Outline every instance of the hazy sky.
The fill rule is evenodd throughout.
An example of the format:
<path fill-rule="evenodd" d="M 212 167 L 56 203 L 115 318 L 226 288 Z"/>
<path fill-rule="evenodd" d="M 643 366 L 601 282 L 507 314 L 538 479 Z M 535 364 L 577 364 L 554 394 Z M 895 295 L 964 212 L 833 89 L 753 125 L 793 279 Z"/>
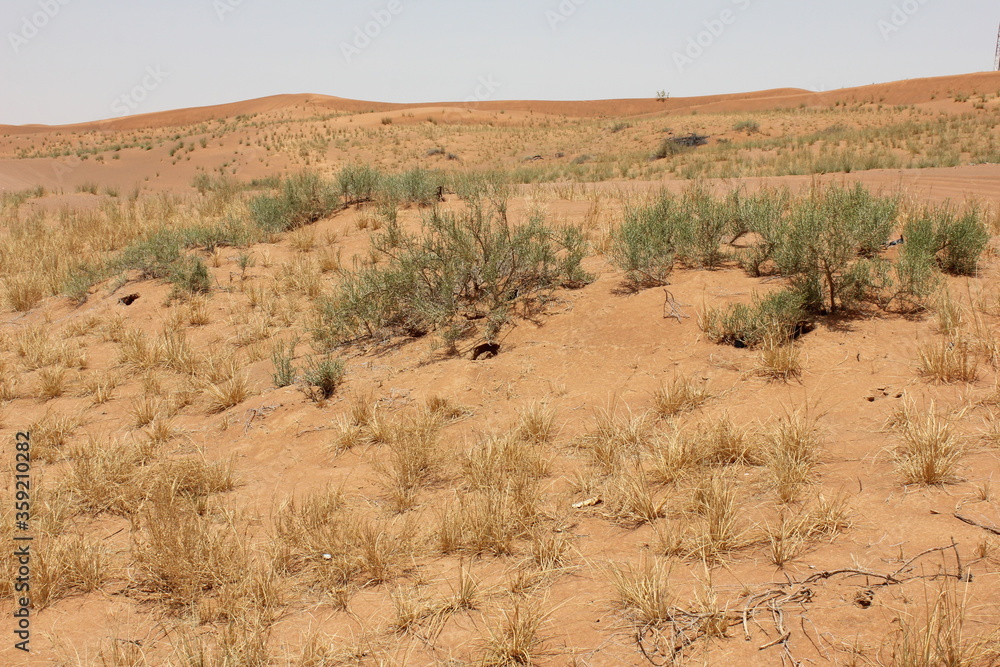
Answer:
<path fill-rule="evenodd" d="M 992 70 L 1000 6 L 995 0 L 398 0 L 323 1 L 304 0 L 3 0 L 0 10 L 0 123 L 65 123 L 242 100 L 274 94 L 308 92 L 388 102 L 445 101 L 469 99 L 588 99 L 653 96 L 661 88 L 676 97 L 786 87 L 822 90 L 902 79 Z"/>

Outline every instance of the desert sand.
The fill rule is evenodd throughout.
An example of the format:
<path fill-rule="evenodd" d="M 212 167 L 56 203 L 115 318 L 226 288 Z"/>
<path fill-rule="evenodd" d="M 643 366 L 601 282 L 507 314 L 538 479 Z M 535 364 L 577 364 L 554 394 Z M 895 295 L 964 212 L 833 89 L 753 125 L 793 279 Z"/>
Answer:
<path fill-rule="evenodd" d="M 13 648 L 11 584 L 3 583 L 1 663 L 13 665 L 642 664 L 939 664 L 904 658 L 926 636 L 966 652 L 961 665 L 999 664 L 998 445 L 1000 164 L 996 147 L 1000 73 L 983 73 L 817 93 L 792 89 L 688 99 L 392 104 L 296 94 L 67 126 L 0 126 L 4 294 L 0 323 L 0 440 L 5 544 L 11 544 L 16 432 L 32 430 L 33 576 L 44 581 L 46 600 L 31 609 L 31 654 Z M 131 271 L 101 279 L 72 300 L 62 287 L 75 261 L 112 256 L 147 229 L 247 217 L 246 199 L 269 191 L 266 179 L 309 170 L 327 178 L 362 162 L 392 174 L 417 167 L 447 174 L 496 170 L 513 180 L 508 216 L 517 226 L 534 217 L 584 230 L 589 284 L 556 290 L 530 317 L 515 313 L 501 332 L 499 354 L 472 359 L 477 338 L 448 349 L 437 333 L 335 347 L 346 368 L 342 383 L 326 398 L 304 376 L 320 353 L 314 306 L 367 258 L 381 222 L 375 203 L 350 204 L 309 224 L 242 247 L 189 248 L 208 268 L 208 293 L 178 296 L 170 282 Z M 993 235 L 974 276 L 942 275 L 942 290 L 912 314 L 875 310 L 817 317 L 814 328 L 793 343 L 798 368 L 783 379 L 762 370 L 762 350 L 712 343 L 701 324 L 704 313 L 778 290 L 781 276 L 751 277 L 735 263 L 735 240 L 718 268 L 676 267 L 665 285 L 626 291 L 608 241 L 629 210 L 663 189 L 680 194 L 698 179 L 716 194 L 785 188 L 803 196 L 820 186 L 857 183 L 902 202 L 898 230 L 921 206 L 976 206 Z M 812 452 L 805 474 L 785 498 L 772 461 L 763 453 L 687 466 L 665 454 L 685 439 L 702 448 L 721 426 L 749 452 L 796 431 Z M 908 428 L 945 428 L 958 450 L 954 473 L 940 484 L 906 483 L 899 466 Z M 974 377 L 938 382 L 921 370 L 921 353 L 947 345 L 968 348 Z M 660 160 L 649 159 L 662 140 L 694 132 L 709 135 L 709 145 Z M 274 350 L 294 340 L 292 383 L 276 387 Z M 403 204 L 398 225 L 415 234 L 433 207 Z M 199 174 L 257 186 L 229 194 L 195 186 Z M 713 501 L 726 513 L 728 544 L 711 550 Z M 468 541 L 491 520 L 520 526 L 505 537 Z M 448 186 L 434 208 L 459 213 L 467 204 Z M 701 396 L 688 406 L 664 407 L 684 387 Z M 15 253 L 45 270 L 42 274 L 14 264 Z M 816 166 L 833 154 L 850 170 Z M 27 305 L 10 295 L 31 280 Z M 81 229 L 76 241 L 62 239 L 71 224 Z M 218 398 L 239 383 L 235 402 Z"/>

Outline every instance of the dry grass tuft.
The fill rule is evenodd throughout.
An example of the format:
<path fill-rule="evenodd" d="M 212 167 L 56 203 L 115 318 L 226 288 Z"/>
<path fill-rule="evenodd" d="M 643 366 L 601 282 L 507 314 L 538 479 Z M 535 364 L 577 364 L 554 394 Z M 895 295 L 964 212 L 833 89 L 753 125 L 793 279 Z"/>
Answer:
<path fill-rule="evenodd" d="M 706 386 L 685 376 L 675 376 L 668 382 L 661 385 L 654 393 L 654 410 L 659 417 L 672 417 L 681 413 L 697 409 L 712 397 Z"/>
<path fill-rule="evenodd" d="M 135 531 L 132 551 L 134 567 L 132 584 L 136 590 L 173 608 L 190 608 L 211 592 L 217 595 L 224 590 L 233 590 L 252 569 L 252 561 L 246 536 L 236 529 L 231 521 L 218 523 L 180 505 L 164 489 L 150 497 L 138 519 L 139 530 Z"/>
<path fill-rule="evenodd" d="M 397 427 L 386 443 L 389 451 L 387 456 L 380 456 L 374 461 L 373 466 L 380 479 L 381 486 L 385 489 L 391 508 L 397 512 L 404 512 L 416 507 L 416 495 L 422 489 L 441 482 L 444 478 L 447 453 L 439 439 L 440 419 L 432 412 L 422 412 Z"/>
<path fill-rule="evenodd" d="M 666 498 L 658 498 L 651 487 L 648 476 L 641 466 L 622 466 L 610 475 L 604 486 L 604 506 L 607 513 L 618 522 L 631 526 L 637 526 L 655 521 L 664 516 L 666 508 Z"/>
<path fill-rule="evenodd" d="M 756 374 L 774 381 L 786 382 L 800 377 L 802 373 L 801 353 L 799 347 L 792 343 L 785 343 L 766 341 L 760 351 L 757 365 L 754 370 Z"/>
<path fill-rule="evenodd" d="M 539 633 L 547 617 L 541 610 L 537 603 L 515 601 L 512 610 L 502 610 L 502 617 L 496 625 L 488 627 L 488 637 L 484 638 L 481 656 L 479 662 L 484 667 L 506 667 L 535 664 L 545 640 Z"/>
<path fill-rule="evenodd" d="M 122 335 L 119 350 L 118 363 L 126 368 L 132 374 L 147 372 L 156 368 L 161 362 L 161 347 L 150 340 L 148 336 L 143 331 L 136 329 L 125 330 Z"/>
<path fill-rule="evenodd" d="M 790 503 L 797 499 L 803 485 L 809 481 L 817 461 L 819 442 L 818 430 L 815 421 L 800 413 L 796 413 L 781 419 L 774 427 L 769 437 L 769 446 L 766 456 L 766 460 L 771 481 L 782 503 Z"/>
<path fill-rule="evenodd" d="M 82 385 L 82 395 L 91 397 L 93 405 L 101 405 L 108 402 L 113 398 L 115 389 L 121 384 L 121 379 L 119 375 L 112 371 L 104 371 L 94 373 L 84 379 Z"/>
<path fill-rule="evenodd" d="M 32 452 L 33 456 L 46 463 L 52 463 L 60 459 L 63 455 L 62 449 L 67 443 L 72 435 L 82 424 L 82 418 L 53 412 L 47 412 L 40 419 L 32 424 L 29 429 L 32 435 L 33 448 Z"/>
<path fill-rule="evenodd" d="M 956 666 L 995 665 L 1000 661 L 1000 626 L 995 617 L 975 619 L 971 616 L 968 584 L 963 591 L 954 582 L 945 582 L 936 589 L 925 588 L 923 608 L 914 613 L 900 611 L 895 620 L 895 629 L 889 646 L 883 647 L 878 664 L 891 664 L 895 667 L 919 667 L 931 665 L 952 665 Z M 888 663 L 881 659 L 886 652 Z"/>
<path fill-rule="evenodd" d="M 252 395 L 248 379 L 244 374 L 239 372 L 218 384 L 208 384 L 205 389 L 208 399 L 207 408 L 208 414 L 217 414 L 225 411 L 243 402 Z"/>
<path fill-rule="evenodd" d="M 555 410 L 551 407 L 541 403 L 533 403 L 520 412 L 515 432 L 517 438 L 535 445 L 541 445 L 550 443 L 555 434 Z"/>
<path fill-rule="evenodd" d="M 617 603 L 632 624 L 638 627 L 659 626 L 671 620 L 673 596 L 670 591 L 670 569 L 662 560 L 647 556 L 643 558 L 638 567 L 630 565 L 612 565 L 610 571 L 612 582 L 617 595 Z"/>
<path fill-rule="evenodd" d="M 117 514 L 127 515 L 136 511 L 144 495 L 144 490 L 141 478 L 142 468 L 152 461 L 154 453 L 150 445 L 132 440 L 101 440 L 91 437 L 86 444 L 74 449 L 67 474 L 62 481 L 62 488 L 70 494 L 75 505 L 82 511 L 95 514 L 107 512 Z"/>
<path fill-rule="evenodd" d="M 38 542 L 31 574 L 31 600 L 36 609 L 41 609 L 71 595 L 88 593 L 97 590 L 111 578 L 111 556 L 98 538 L 80 535 L 69 536 L 49 537 Z"/>
<path fill-rule="evenodd" d="M 952 342 L 944 340 L 939 343 L 930 343 L 923 346 L 918 350 L 918 369 L 920 374 L 932 381 L 942 383 L 973 382 L 978 376 L 978 365 L 974 354 L 964 342 Z"/>
<path fill-rule="evenodd" d="M 961 460 L 965 453 L 965 448 L 955 434 L 951 423 L 944 417 L 937 413 L 936 406 L 932 404 L 923 418 L 914 416 L 901 425 L 901 441 L 894 450 L 899 472 L 904 484 L 938 485 L 958 481 L 957 472 Z"/>
<path fill-rule="evenodd" d="M 610 409 L 602 409 L 597 412 L 593 430 L 583 438 L 581 444 L 589 453 L 595 466 L 604 473 L 610 473 L 631 461 L 636 463 L 650 432 L 650 424 L 645 414 L 636 415 L 629 411 L 623 415 L 617 415 Z"/>
<path fill-rule="evenodd" d="M 542 518 L 539 508 L 540 497 L 534 484 L 522 486 L 506 486 L 459 494 L 442 512 L 436 536 L 437 546 L 441 553 L 448 554 L 459 552 L 475 554 L 490 553 L 500 556 L 514 554 L 516 541 L 530 537 L 537 528 Z"/>
<path fill-rule="evenodd" d="M 745 537 L 749 528 L 739 512 L 738 487 L 729 475 L 714 473 L 703 478 L 692 490 L 688 511 L 690 517 L 679 527 L 675 521 L 670 532 L 659 531 L 660 548 L 666 555 L 674 555 L 711 563 L 720 561 L 724 556 L 748 545 L 750 541 Z"/>
<path fill-rule="evenodd" d="M 65 368 L 61 367 L 51 367 L 40 370 L 38 375 L 39 385 L 38 395 L 40 400 L 47 401 L 62 396 L 66 390 L 67 376 L 67 372 Z"/>
<path fill-rule="evenodd" d="M 275 565 L 281 573 L 302 576 L 311 584 L 336 596 L 355 587 L 379 585 L 393 580 L 405 573 L 412 563 L 418 548 L 413 524 L 405 520 L 377 521 L 364 514 L 351 510 L 340 490 L 329 489 L 306 497 L 299 501 L 287 500 L 278 507 L 274 515 L 276 538 L 272 546 L 275 556 Z"/>
<path fill-rule="evenodd" d="M 765 462 L 765 456 L 757 437 L 747 428 L 738 428 L 726 414 L 720 418 L 698 426 L 693 446 L 698 462 L 703 465 L 714 466 L 747 465 L 759 465 Z"/>

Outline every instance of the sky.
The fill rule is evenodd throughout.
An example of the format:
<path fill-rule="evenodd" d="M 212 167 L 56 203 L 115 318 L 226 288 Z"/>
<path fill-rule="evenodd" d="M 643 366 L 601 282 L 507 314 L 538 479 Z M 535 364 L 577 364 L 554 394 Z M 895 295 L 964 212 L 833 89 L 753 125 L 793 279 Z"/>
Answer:
<path fill-rule="evenodd" d="M 0 124 L 60 124 L 249 99 L 283 93 L 315 93 L 382 102 L 417 102 L 520 99 L 573 100 L 652 97 L 660 90 L 679 97 L 791 87 L 820 91 L 880 82 L 992 70 L 1000 8 L 994 0 L 465 0 L 3 0 L 0 16 Z"/>

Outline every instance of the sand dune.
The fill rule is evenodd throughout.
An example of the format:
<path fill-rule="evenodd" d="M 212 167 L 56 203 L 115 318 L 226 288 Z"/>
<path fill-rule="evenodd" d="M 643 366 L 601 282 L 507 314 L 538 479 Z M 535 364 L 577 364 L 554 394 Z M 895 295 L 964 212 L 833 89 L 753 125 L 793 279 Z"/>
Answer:
<path fill-rule="evenodd" d="M 0 125 L 0 133 L 31 134 L 56 130 L 81 132 L 96 131 L 114 131 L 181 126 L 243 115 L 283 112 L 295 118 L 336 113 L 379 112 L 443 107 L 487 111 L 518 111 L 578 117 L 622 116 L 695 110 L 717 112 L 734 112 L 789 108 L 804 104 L 811 106 L 825 106 L 841 101 L 855 102 L 869 100 L 890 105 L 923 104 L 954 93 L 988 92 L 1000 89 L 1000 72 L 985 72 L 970 74 L 918 79 L 856 87 L 818 93 L 796 88 L 785 88 L 752 92 L 669 99 L 663 103 L 653 99 L 625 99 L 578 101 L 527 101 L 515 100 L 472 102 L 442 102 L 401 104 L 355 100 L 316 94 L 284 94 L 231 103 L 152 113 L 66 125 Z"/>

